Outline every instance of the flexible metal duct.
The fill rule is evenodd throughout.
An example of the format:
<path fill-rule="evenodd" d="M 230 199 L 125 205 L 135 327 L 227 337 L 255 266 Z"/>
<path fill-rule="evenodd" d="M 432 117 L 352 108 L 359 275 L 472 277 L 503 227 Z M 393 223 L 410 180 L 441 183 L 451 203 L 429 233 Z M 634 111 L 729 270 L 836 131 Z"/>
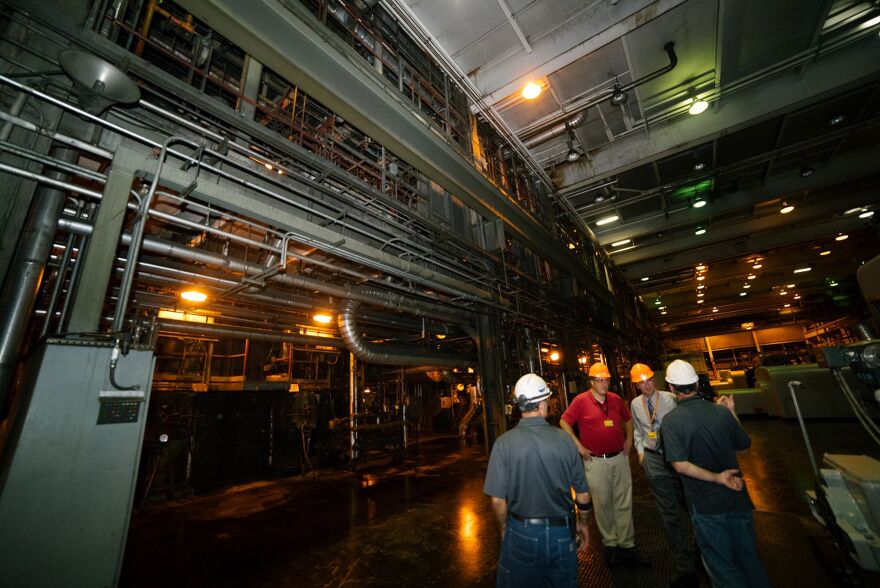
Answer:
<path fill-rule="evenodd" d="M 579 108 L 575 114 L 563 122 L 522 141 L 524 146 L 529 149 L 565 134 L 581 125 L 586 118 L 586 110 L 612 97 L 617 89 L 613 89 L 605 92 Z M 678 61 L 673 42 L 669 42 L 663 47 L 669 58 L 669 64 L 641 78 L 619 88 L 621 92 L 626 92 L 652 80 L 670 71 L 676 67 Z"/>
<path fill-rule="evenodd" d="M 475 358 L 430 351 L 415 348 L 409 349 L 400 347 L 382 346 L 372 346 L 363 340 L 357 327 L 356 314 L 361 302 L 353 299 L 346 299 L 340 305 L 338 310 L 337 321 L 339 331 L 346 348 L 358 359 L 367 363 L 380 364 L 432 366 L 445 367 L 466 367 L 474 364 Z"/>
<path fill-rule="evenodd" d="M 170 332 L 203 337 L 222 337 L 238 339 L 248 339 L 254 341 L 281 342 L 299 345 L 317 345 L 341 349 L 345 348 L 343 342 L 333 338 L 317 337 L 286 333 L 250 329 L 246 329 L 208 324 L 168 320 L 160 320 L 157 324 L 160 331 Z"/>

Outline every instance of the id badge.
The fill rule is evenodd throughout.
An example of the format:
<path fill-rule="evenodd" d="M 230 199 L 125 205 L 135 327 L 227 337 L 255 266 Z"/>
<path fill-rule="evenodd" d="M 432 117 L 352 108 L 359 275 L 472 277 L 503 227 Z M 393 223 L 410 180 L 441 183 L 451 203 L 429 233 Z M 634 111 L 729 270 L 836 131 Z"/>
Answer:
<path fill-rule="evenodd" d="M 613 427 L 614 425 L 614 421 L 610 419 L 606 419 L 605 421 L 604 419 L 604 426 L 607 427 Z"/>
<path fill-rule="evenodd" d="M 647 437 L 650 439 L 657 439 L 658 437 L 658 435 L 656 431 L 650 431 L 647 433 Z"/>

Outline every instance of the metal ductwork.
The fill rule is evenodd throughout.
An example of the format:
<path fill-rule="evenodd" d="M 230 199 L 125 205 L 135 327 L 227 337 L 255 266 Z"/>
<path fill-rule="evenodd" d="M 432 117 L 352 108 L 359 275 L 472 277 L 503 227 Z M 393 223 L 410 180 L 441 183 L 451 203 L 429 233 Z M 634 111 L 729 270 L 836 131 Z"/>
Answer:
<path fill-rule="evenodd" d="M 362 302 L 352 299 L 346 299 L 341 304 L 338 310 L 337 321 L 339 331 L 343 341 L 350 352 L 358 359 L 365 362 L 375 364 L 408 365 L 447 367 L 466 367 L 475 363 L 475 358 L 466 357 L 414 348 L 386 346 L 373 346 L 363 340 L 357 326 L 356 313 Z"/>
<path fill-rule="evenodd" d="M 626 85 L 618 86 L 601 94 L 586 104 L 578 108 L 574 115 L 561 123 L 523 140 L 523 145 L 529 149 L 572 131 L 583 123 L 586 118 L 586 111 L 590 108 L 624 93 L 667 73 L 676 67 L 678 61 L 673 42 L 669 42 L 663 47 L 669 58 L 669 64 L 645 76 Z"/>

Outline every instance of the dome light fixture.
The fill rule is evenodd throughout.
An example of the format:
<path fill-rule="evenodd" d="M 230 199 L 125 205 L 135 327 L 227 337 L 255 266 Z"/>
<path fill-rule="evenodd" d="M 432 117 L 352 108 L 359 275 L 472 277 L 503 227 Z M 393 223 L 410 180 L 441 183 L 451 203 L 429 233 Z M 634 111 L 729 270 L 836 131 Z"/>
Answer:
<path fill-rule="evenodd" d="M 693 208 L 700 208 L 704 207 L 707 203 L 707 202 L 704 198 L 700 197 L 695 200 L 693 204 Z"/>
<path fill-rule="evenodd" d="M 799 172 L 800 177 L 807 177 L 813 174 L 816 171 L 810 166 L 806 165 L 802 165 Z"/>
<path fill-rule="evenodd" d="M 646 276 L 644 277 L 642 277 L 641 280 L 643 282 L 649 281 L 650 278 Z"/>
<path fill-rule="evenodd" d="M 707 110 L 709 105 L 707 101 L 700 98 L 698 96 L 695 89 L 692 88 L 689 93 L 691 102 L 690 106 L 688 110 L 689 114 L 693 115 L 697 115 L 702 113 Z"/>
<path fill-rule="evenodd" d="M 783 205 L 779 212 L 782 214 L 787 214 L 793 211 L 795 208 L 794 206 L 787 203 L 788 202 L 783 202 Z"/>
<path fill-rule="evenodd" d="M 844 122 L 846 118 L 844 114 L 840 114 L 833 116 L 828 122 L 829 126 L 837 126 Z"/>
<path fill-rule="evenodd" d="M 190 303 L 202 303 L 206 301 L 208 297 L 206 293 L 196 289 L 188 289 L 180 292 L 179 296 L 183 300 Z"/>
<path fill-rule="evenodd" d="M 837 241 L 843 241 L 847 239 L 849 235 L 841 233 L 835 237 L 836 242 Z"/>
<path fill-rule="evenodd" d="M 541 86 L 537 83 L 533 81 L 529 81 L 523 88 L 521 92 L 522 97 L 527 100 L 532 100 L 536 98 L 541 94 L 542 90 Z"/>
<path fill-rule="evenodd" d="M 704 162 L 700 161 L 696 163 L 695 163 L 693 167 L 694 171 L 701 171 L 705 169 L 706 165 Z"/>
<path fill-rule="evenodd" d="M 625 104 L 628 100 L 628 96 L 623 90 L 621 85 L 616 84 L 612 95 L 610 99 L 611 104 L 617 106 Z"/>
<path fill-rule="evenodd" d="M 704 234 L 708 231 L 706 229 L 702 227 L 698 227 L 696 231 L 693 233 L 697 236 L 699 236 Z"/>
<path fill-rule="evenodd" d="M 864 211 L 858 215 L 858 218 L 863 219 L 871 218 L 874 214 L 874 211 L 869 210 L 865 210 L 867 211 Z"/>
<path fill-rule="evenodd" d="M 826 256 L 831 254 L 831 251 L 829 250 L 824 250 L 820 252 L 820 256 Z"/>

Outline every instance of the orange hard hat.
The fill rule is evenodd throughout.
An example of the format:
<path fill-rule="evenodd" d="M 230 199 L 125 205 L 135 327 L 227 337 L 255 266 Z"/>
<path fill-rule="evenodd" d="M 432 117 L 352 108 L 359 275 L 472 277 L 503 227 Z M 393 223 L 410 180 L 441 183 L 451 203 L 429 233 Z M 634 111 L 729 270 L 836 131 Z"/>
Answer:
<path fill-rule="evenodd" d="M 635 363 L 630 370 L 631 381 L 634 383 L 647 381 L 649 379 L 653 377 L 654 373 L 648 365 L 640 363 Z"/>
<path fill-rule="evenodd" d="M 597 362 L 590 367 L 589 372 L 589 377 L 594 378 L 610 378 L 611 376 L 607 366 L 603 363 Z"/>

